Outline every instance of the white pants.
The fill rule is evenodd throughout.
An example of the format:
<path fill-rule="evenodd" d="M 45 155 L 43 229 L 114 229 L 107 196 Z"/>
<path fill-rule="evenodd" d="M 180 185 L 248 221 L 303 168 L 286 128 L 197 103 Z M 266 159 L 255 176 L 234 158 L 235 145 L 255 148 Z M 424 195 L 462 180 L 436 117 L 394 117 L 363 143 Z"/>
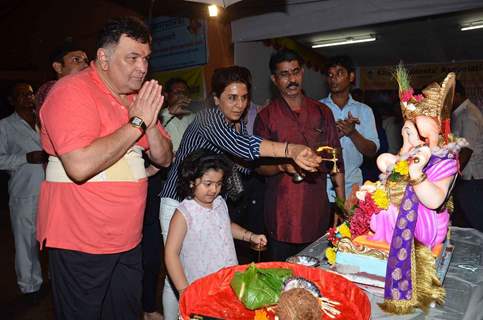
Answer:
<path fill-rule="evenodd" d="M 168 279 L 166 276 L 163 290 L 162 299 L 164 316 L 164 320 L 177 320 L 179 311 L 178 306 L 178 301 L 173 289 L 172 288 Z M 179 204 L 179 202 L 173 199 L 169 198 L 161 198 L 160 203 L 160 221 L 162 234 L 164 243 L 166 243 L 169 227 L 170 222 L 173 215 L 175 211 Z"/>
<path fill-rule="evenodd" d="M 15 267 L 17 278 L 17 283 L 22 293 L 31 293 L 39 290 L 42 283 L 42 277 L 41 268 L 39 260 L 39 246 L 36 237 L 36 221 L 38 200 L 38 196 L 18 198 L 11 197 L 9 202 L 10 212 L 10 217 L 14 239 L 15 251 Z"/>

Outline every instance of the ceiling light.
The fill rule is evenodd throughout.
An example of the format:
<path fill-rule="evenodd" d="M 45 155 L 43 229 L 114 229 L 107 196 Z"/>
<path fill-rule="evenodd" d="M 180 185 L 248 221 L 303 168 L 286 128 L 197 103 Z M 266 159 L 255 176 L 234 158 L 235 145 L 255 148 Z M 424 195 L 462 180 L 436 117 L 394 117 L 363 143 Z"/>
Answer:
<path fill-rule="evenodd" d="M 218 14 L 218 7 L 215 5 L 210 5 L 209 7 L 208 5 L 208 10 L 210 18 L 211 17 L 216 17 Z"/>
<path fill-rule="evenodd" d="M 317 48 L 333 46 L 345 45 L 358 43 L 375 41 L 376 39 L 375 35 L 364 35 L 360 36 L 354 36 L 342 38 L 334 39 L 319 41 L 313 44 L 311 48 Z"/>
<path fill-rule="evenodd" d="M 461 31 L 473 30 L 476 29 L 483 28 L 483 21 L 480 20 L 480 21 L 471 22 L 471 23 L 464 25 L 461 27 Z"/>

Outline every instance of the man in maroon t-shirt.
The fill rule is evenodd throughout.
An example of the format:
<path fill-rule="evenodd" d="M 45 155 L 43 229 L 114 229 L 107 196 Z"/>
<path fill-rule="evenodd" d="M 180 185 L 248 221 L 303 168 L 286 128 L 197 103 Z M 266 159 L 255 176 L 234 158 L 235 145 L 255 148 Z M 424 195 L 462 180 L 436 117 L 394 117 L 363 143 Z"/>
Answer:
<path fill-rule="evenodd" d="M 329 222 L 329 213 L 326 189 L 326 176 L 330 169 L 323 164 L 320 171 L 315 173 L 304 172 L 292 162 L 283 160 L 283 162 L 270 162 L 257 168 L 258 173 L 266 176 L 267 187 L 265 193 L 265 221 L 270 239 L 268 243 L 269 256 L 272 260 L 283 261 L 290 256 L 297 253 L 310 243 L 316 240 L 326 232 Z M 271 78 L 275 85 L 279 90 L 280 96 L 272 100 L 270 104 L 257 114 L 253 133 L 265 139 L 308 145 L 315 150 L 319 146 L 329 146 L 340 149 L 340 145 L 334 119 L 330 110 L 322 104 L 305 96 L 302 89 L 303 73 L 302 58 L 296 53 L 289 50 L 283 50 L 273 54 L 270 60 Z M 338 163 L 339 172 L 332 176 L 339 197 L 344 198 L 344 187 L 343 164 L 341 159 Z M 295 182 L 293 178 L 294 174 L 300 174 L 305 176 L 302 181 Z"/>

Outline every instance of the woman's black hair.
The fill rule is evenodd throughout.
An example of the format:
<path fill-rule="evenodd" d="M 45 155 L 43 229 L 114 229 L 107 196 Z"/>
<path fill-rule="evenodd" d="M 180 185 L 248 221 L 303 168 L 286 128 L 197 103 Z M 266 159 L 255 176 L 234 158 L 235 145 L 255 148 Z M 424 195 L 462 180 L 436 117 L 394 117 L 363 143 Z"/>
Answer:
<path fill-rule="evenodd" d="M 193 182 L 198 178 L 201 178 L 208 170 L 212 169 L 217 171 L 219 170 L 223 171 L 223 185 L 222 192 L 224 191 L 226 179 L 231 175 L 231 169 L 225 156 L 213 152 L 207 149 L 197 149 L 188 155 L 188 157 L 183 161 L 179 171 L 178 190 L 179 195 L 183 198 L 192 198 L 194 194 Z"/>
<path fill-rule="evenodd" d="M 229 67 L 216 69 L 212 77 L 212 91 L 213 95 L 219 98 L 227 86 L 233 83 L 242 83 L 246 85 L 248 93 L 250 96 L 251 88 L 251 76 L 250 72 L 247 68 L 239 66 L 231 66 Z"/>

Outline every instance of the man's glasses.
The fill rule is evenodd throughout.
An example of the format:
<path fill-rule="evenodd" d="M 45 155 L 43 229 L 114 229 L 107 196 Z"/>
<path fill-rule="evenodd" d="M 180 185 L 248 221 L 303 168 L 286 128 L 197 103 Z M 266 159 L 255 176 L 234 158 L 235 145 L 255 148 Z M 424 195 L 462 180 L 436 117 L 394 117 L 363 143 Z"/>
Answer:
<path fill-rule="evenodd" d="M 295 68 L 291 70 L 284 70 L 276 73 L 276 75 L 280 78 L 287 79 L 291 76 L 297 76 L 301 74 L 302 68 Z"/>

